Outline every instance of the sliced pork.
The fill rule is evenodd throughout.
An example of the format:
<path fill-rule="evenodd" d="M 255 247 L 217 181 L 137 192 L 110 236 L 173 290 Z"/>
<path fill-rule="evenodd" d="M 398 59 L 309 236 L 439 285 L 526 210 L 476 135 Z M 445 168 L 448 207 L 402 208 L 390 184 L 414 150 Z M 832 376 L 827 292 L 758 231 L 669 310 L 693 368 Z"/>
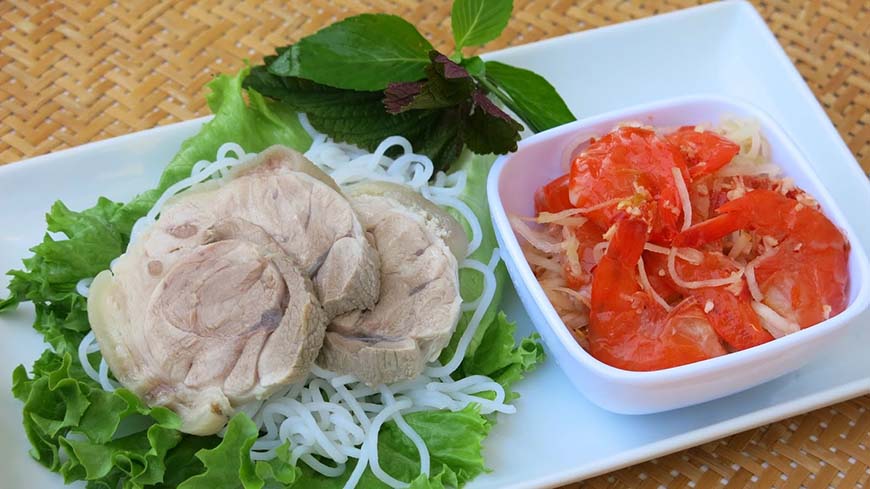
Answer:
<path fill-rule="evenodd" d="M 102 272 L 92 284 L 88 306 L 91 325 L 106 360 L 117 379 L 151 405 L 168 406 L 182 417 L 182 431 L 199 435 L 215 434 L 240 405 L 266 397 L 282 386 L 304 379 L 318 354 L 329 319 L 355 309 L 374 307 L 380 287 L 378 258 L 351 206 L 330 179 L 295 151 L 273 147 L 223 180 L 206 182 L 177 196 L 166 203 L 157 222 L 139 238 L 109 271 Z"/>
<path fill-rule="evenodd" d="M 445 212 L 407 187 L 386 183 L 363 183 L 345 189 L 355 211 L 375 244 L 380 255 L 380 296 L 373 308 L 355 311 L 334 319 L 328 328 L 318 364 L 328 369 L 357 376 L 361 380 L 372 385 L 413 378 L 423 370 L 425 363 L 436 359 L 451 337 L 459 318 L 461 301 L 458 273 L 458 261 L 464 257 L 467 240 L 459 223 Z"/>

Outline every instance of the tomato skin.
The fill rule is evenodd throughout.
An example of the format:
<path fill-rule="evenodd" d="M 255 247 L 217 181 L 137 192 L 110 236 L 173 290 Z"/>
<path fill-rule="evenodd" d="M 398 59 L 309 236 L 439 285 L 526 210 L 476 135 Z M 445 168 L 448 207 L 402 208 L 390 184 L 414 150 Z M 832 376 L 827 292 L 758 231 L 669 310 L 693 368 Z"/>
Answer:
<path fill-rule="evenodd" d="M 666 136 L 667 141 L 678 148 L 686 160 L 692 180 L 715 172 L 733 160 L 740 150 L 740 146 L 728 139 L 716 133 L 709 131 L 696 131 L 694 126 L 683 126 L 673 133 Z"/>
<path fill-rule="evenodd" d="M 556 213 L 575 207 L 571 204 L 569 197 L 569 174 L 566 174 L 556 178 L 536 191 L 535 196 L 535 206 L 537 213 L 543 212 Z"/>

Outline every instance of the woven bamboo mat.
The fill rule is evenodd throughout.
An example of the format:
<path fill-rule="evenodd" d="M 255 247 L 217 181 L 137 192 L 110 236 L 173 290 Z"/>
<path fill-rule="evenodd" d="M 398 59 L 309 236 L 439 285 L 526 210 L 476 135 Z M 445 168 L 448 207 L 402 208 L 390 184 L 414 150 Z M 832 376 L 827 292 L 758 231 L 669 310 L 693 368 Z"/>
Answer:
<path fill-rule="evenodd" d="M 164 3 L 54 0 L 45 2 L 0 0 L 0 164 L 206 114 L 203 85 L 214 73 L 238 69 L 246 58 L 257 61 L 276 45 L 289 43 L 339 18 L 368 10 L 398 13 L 418 25 L 437 47 L 449 47 L 449 2 L 357 0 L 270 1 L 241 3 L 233 0 L 214 2 L 184 0 Z M 608 488 L 748 487 L 757 488 L 861 488 L 870 481 L 870 395 L 839 404 L 606 475 L 569 487 Z M 761 1 L 758 7 L 866 171 L 870 170 L 870 4 L 866 0 Z M 699 3 L 692 0 L 599 1 L 517 0 L 513 18 L 503 36 L 486 48 L 495 49 L 687 7 Z"/>

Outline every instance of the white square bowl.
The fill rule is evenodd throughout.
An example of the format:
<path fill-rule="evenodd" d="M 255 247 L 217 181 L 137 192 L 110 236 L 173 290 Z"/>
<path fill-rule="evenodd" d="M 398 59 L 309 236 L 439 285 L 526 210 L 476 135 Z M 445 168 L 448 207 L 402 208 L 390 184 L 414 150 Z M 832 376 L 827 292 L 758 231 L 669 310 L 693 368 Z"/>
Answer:
<path fill-rule="evenodd" d="M 545 342 L 551 355 L 573 383 L 587 398 L 605 409 L 622 414 L 647 414 L 679 408 L 722 397 L 760 384 L 800 368 L 843 332 L 847 323 L 869 305 L 870 290 L 867 258 L 855 232 L 808 162 L 780 127 L 764 112 L 743 102 L 721 96 L 698 95 L 673 98 L 598 115 L 540 133 L 521 142 L 517 152 L 498 158 L 489 175 L 487 191 L 493 222 L 505 262 L 519 297 Z M 757 119 L 770 145 L 773 161 L 802 188 L 818 200 L 827 216 L 844 232 L 851 244 L 849 259 L 849 304 L 843 312 L 812 327 L 756 347 L 676 368 L 647 372 L 628 371 L 612 367 L 596 359 L 576 342 L 547 298 L 527 262 L 508 220 L 508 215 L 534 216 L 534 191 L 566 171 L 561 156 L 579 141 L 609 133 L 619 122 L 638 121 L 660 127 L 716 123 L 725 115 Z"/>

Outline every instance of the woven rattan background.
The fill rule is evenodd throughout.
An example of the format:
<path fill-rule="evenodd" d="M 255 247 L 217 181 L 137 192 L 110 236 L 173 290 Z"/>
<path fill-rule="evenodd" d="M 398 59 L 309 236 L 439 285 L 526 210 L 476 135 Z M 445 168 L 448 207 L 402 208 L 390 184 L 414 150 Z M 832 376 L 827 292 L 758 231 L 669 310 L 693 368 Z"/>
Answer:
<path fill-rule="evenodd" d="M 305 2 L 214 2 L 185 0 L 161 3 L 58 0 L 49 2 L 0 0 L 0 164 L 206 114 L 203 85 L 216 72 L 239 69 L 246 57 L 256 61 L 276 45 L 288 43 L 339 18 L 365 11 L 390 11 L 414 21 L 437 46 L 449 47 L 449 1 L 312 0 Z M 571 488 L 669 487 L 844 488 L 863 487 L 870 479 L 870 397 L 863 397 L 587 481 Z M 865 169 L 870 172 L 870 4 L 865 0 L 764 1 L 757 6 Z M 486 48 L 490 50 L 695 5 L 695 0 L 613 1 L 517 0 L 513 19 L 503 36 Z"/>

